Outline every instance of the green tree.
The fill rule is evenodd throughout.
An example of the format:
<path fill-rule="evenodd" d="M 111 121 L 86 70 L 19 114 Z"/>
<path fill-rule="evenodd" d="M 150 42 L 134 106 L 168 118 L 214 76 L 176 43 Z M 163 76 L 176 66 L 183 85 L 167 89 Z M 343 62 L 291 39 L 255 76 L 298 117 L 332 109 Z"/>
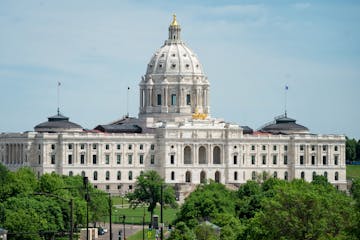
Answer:
<path fill-rule="evenodd" d="M 195 240 L 196 238 L 196 237 L 193 231 L 183 222 L 178 222 L 176 225 L 174 231 L 173 229 L 168 239 L 171 240 Z"/>
<path fill-rule="evenodd" d="M 357 157 L 356 153 L 357 143 L 355 139 L 350 139 L 346 137 L 346 160 L 352 162 L 352 161 L 356 161 Z"/>
<path fill-rule="evenodd" d="M 144 204 L 148 204 L 148 211 L 151 213 L 150 216 L 152 220 L 153 213 L 156 205 L 161 203 L 161 187 L 163 190 L 163 203 L 172 207 L 176 207 L 177 205 L 175 200 L 175 196 L 174 189 L 170 186 L 165 184 L 164 180 L 160 176 L 156 171 L 147 171 L 137 177 L 136 184 L 135 188 L 133 192 L 127 194 L 130 204 L 130 206 L 135 208 L 140 205 Z"/>
<path fill-rule="evenodd" d="M 196 239 L 199 240 L 218 240 L 220 236 L 219 235 L 219 234 L 214 227 L 210 224 L 206 222 L 204 222 L 195 227 L 195 231 Z"/>
<path fill-rule="evenodd" d="M 357 155 L 356 160 L 359 161 L 360 161 L 360 139 L 359 139 L 356 146 L 356 157 Z"/>
<path fill-rule="evenodd" d="M 199 224 L 199 222 L 207 221 L 211 221 L 215 219 L 218 214 L 225 213 L 235 216 L 235 205 L 234 201 L 235 193 L 225 188 L 225 186 L 221 184 L 217 183 L 211 181 L 209 184 L 199 185 L 196 190 L 189 195 L 186 199 L 184 204 L 182 205 L 177 217 L 177 221 L 182 221 L 186 223 L 190 228 L 193 228 Z"/>
<path fill-rule="evenodd" d="M 292 182 L 275 186 L 275 195 L 272 197 L 264 198 L 261 203 L 262 209 L 255 214 L 254 218 L 251 219 L 247 234 L 248 239 L 340 239 L 354 239 L 350 229 L 354 229 L 358 215 L 351 203 L 351 198 L 331 187 L 315 184 L 311 184 L 298 179 Z"/>

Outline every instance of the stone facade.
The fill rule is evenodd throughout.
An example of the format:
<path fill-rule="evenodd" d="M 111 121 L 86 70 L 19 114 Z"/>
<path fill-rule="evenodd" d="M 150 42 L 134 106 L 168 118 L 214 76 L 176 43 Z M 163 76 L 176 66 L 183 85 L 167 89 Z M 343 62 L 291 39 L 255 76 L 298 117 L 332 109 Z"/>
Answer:
<path fill-rule="evenodd" d="M 169 28 L 169 38 L 151 59 L 146 72 L 140 83 L 140 107 L 138 119 L 125 118 L 107 125 L 102 125 L 90 131 L 81 130 L 81 126 L 70 122 L 59 113 L 36 127 L 34 132 L 0 134 L 0 161 L 13 171 L 25 165 L 31 168 L 39 175 L 53 172 L 65 175 L 86 175 L 95 186 L 115 194 L 123 194 L 132 190 L 137 177 L 144 171 L 155 170 L 169 183 L 176 186 L 180 200 L 198 184 L 209 179 L 234 187 L 238 186 L 251 179 L 255 180 L 267 176 L 290 180 L 300 177 L 310 182 L 314 175 L 325 175 L 331 183 L 341 189 L 346 190 L 345 137 L 341 135 L 323 135 L 311 134 L 306 127 L 296 124 L 294 120 L 286 117 L 278 118 L 271 126 L 271 132 L 265 127 L 256 132 L 241 126 L 210 117 L 209 94 L 210 85 L 197 57 L 180 39 L 181 29 L 175 18 Z"/>

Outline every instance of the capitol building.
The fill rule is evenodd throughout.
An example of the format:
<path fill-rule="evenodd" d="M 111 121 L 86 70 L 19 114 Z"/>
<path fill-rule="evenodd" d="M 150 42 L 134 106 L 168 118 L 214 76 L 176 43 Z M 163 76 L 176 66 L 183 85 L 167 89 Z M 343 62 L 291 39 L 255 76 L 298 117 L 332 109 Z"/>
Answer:
<path fill-rule="evenodd" d="M 160 48 L 153 55 L 148 63 L 146 72 L 139 84 L 139 113 L 137 118 L 126 116 L 119 120 L 106 124 L 100 124 L 91 130 L 85 129 L 59 112 L 46 121 L 35 126 L 33 131 L 18 133 L 0 133 L 0 162 L 13 171 L 24 166 L 30 167 L 39 176 L 46 173 L 56 173 L 64 175 L 86 175 L 94 186 L 114 194 L 125 194 L 133 189 L 137 177 L 144 171 L 155 170 L 164 178 L 166 183 L 174 185 L 180 201 L 199 184 L 211 179 L 234 188 L 250 180 L 258 180 L 264 177 L 273 177 L 286 180 L 301 179 L 311 182 L 315 175 L 325 175 L 330 183 L 342 190 L 346 190 L 345 139 L 344 135 L 324 135 L 311 133 L 308 128 L 299 124 L 286 114 L 276 117 L 274 121 L 256 130 L 210 116 L 210 82 L 197 56 L 181 39 L 181 27 L 174 16 L 168 30 L 168 38 Z"/>

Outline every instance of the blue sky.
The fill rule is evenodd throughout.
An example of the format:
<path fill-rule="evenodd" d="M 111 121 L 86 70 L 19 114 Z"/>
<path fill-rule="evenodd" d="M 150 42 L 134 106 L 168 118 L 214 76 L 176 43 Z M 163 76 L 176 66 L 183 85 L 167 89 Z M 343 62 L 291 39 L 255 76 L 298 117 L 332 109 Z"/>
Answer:
<path fill-rule="evenodd" d="M 211 84 L 211 116 L 256 129 L 284 112 L 284 88 L 286 83 L 289 87 L 287 99 L 288 115 L 315 133 L 332 134 L 343 134 L 360 139 L 360 113 L 359 109 L 360 71 L 360 2 L 356 1 L 193 1 L 112 1 L 68 0 L 56 1 L 34 0 L 14 1 L 0 0 L 0 132 L 15 132 L 32 130 L 34 126 L 57 112 L 57 81 L 61 82 L 61 112 L 85 128 L 93 128 L 99 124 L 105 124 L 126 115 L 126 86 L 130 86 L 129 114 L 137 117 L 139 101 L 138 85 L 152 54 L 162 45 L 167 36 L 168 26 L 175 12 L 182 27 L 182 38 L 198 56 Z"/>

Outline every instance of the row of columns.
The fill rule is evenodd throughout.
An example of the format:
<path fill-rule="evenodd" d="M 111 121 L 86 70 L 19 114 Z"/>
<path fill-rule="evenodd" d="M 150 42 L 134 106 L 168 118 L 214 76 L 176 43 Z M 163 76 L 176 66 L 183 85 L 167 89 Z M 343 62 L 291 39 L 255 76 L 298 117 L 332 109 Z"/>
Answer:
<path fill-rule="evenodd" d="M 24 150 L 26 149 L 25 144 L 19 143 L 21 144 L 6 144 L 5 157 L 5 164 L 22 164 L 27 161 L 27 158 Z"/>

